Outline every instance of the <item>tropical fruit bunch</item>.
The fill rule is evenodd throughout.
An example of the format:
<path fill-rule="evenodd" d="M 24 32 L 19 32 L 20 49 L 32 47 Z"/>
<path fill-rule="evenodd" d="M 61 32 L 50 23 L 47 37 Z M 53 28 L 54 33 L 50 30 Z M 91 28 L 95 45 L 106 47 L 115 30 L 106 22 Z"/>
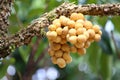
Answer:
<path fill-rule="evenodd" d="M 88 48 L 92 42 L 97 41 L 99 41 L 101 38 L 102 33 L 99 26 L 97 25 L 93 25 L 91 22 L 91 21 L 86 20 L 83 14 L 81 13 L 72 13 L 70 16 L 70 17 L 61 16 L 57 19 L 54 20 L 51 25 L 48 26 L 48 32 L 46 34 L 47 37 L 49 42 L 49 47 L 48 52 L 51 57 L 51 59 L 53 63 L 58 65 L 60 68 L 64 68 L 66 65 L 67 64 L 71 63 L 72 59 L 72 56 L 71 58 L 70 53 L 77 53 L 81 55 L 85 54 L 86 52 L 86 48 Z"/>

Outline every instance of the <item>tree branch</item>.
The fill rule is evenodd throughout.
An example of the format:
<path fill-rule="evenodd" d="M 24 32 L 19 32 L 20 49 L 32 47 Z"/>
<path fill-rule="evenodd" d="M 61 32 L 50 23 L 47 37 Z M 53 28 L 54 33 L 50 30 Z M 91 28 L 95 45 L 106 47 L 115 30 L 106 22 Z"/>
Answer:
<path fill-rule="evenodd" d="M 8 21 L 8 17 L 10 16 L 11 8 L 13 0 L 0 0 L 0 38 L 2 36 L 3 37 L 7 36 L 8 30 L 8 26 L 9 22 Z"/>
<path fill-rule="evenodd" d="M 44 37 L 46 32 L 45 30 L 48 25 L 55 19 L 59 17 L 60 15 L 64 15 L 68 17 L 69 17 L 71 13 L 75 12 L 79 12 L 84 14 L 87 15 L 91 15 L 95 16 L 98 15 L 103 16 L 116 15 L 120 15 L 120 3 L 116 4 L 106 4 L 98 5 L 94 4 L 80 5 L 76 5 L 72 3 L 63 3 L 63 4 L 53 10 L 48 13 L 43 14 L 41 17 L 33 21 L 28 27 L 21 30 L 17 33 L 16 34 L 9 37 L 7 37 L 1 38 L 0 36 L 0 57 L 4 57 L 11 53 L 12 49 L 15 48 L 16 48 L 22 45 L 26 45 L 30 43 L 31 38 L 34 36 L 40 36 L 44 35 Z"/>

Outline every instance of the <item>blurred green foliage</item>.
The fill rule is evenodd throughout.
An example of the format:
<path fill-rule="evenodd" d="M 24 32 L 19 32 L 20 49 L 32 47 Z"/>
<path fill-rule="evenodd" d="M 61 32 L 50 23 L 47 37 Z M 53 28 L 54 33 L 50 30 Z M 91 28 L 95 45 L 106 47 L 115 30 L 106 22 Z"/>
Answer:
<path fill-rule="evenodd" d="M 120 16 L 88 16 L 91 21 L 93 21 L 94 24 L 97 24 L 101 26 L 103 33 L 101 41 L 99 43 L 95 42 L 87 49 L 87 51 L 86 55 L 82 56 L 80 56 L 76 54 L 72 54 L 73 60 L 66 68 L 62 69 L 59 68 L 51 63 L 49 55 L 48 56 L 47 51 L 45 54 L 37 65 L 36 66 L 35 64 L 36 68 L 33 72 L 34 72 L 39 68 L 49 67 L 52 66 L 56 67 L 60 74 L 59 78 L 56 80 L 119 80 L 120 78 L 120 52 L 116 51 L 120 49 L 120 47 L 115 45 L 116 42 L 119 41 L 118 44 L 119 46 L 120 44 L 120 40 L 118 40 L 115 38 L 115 43 L 114 43 L 113 39 L 114 40 L 109 33 L 105 30 L 105 26 L 109 18 L 109 20 L 111 20 L 114 26 L 114 30 L 112 30 L 114 34 L 112 35 L 115 36 L 117 32 L 117 34 L 119 34 L 117 37 L 120 37 L 120 22 Z M 88 4 L 96 3 L 94 4 L 113 3 L 117 3 L 120 1 L 118 0 L 15 0 L 14 3 L 11 16 L 9 17 L 10 23 L 9 30 L 9 34 L 13 34 L 25 27 L 33 20 L 41 16 L 43 13 L 48 12 L 61 4 L 65 1 L 69 2 L 73 2 L 76 4 Z M 16 80 L 20 80 L 21 75 L 25 72 L 25 69 L 29 59 L 29 55 L 30 55 L 33 49 L 31 46 L 32 45 L 25 46 L 27 45 L 24 45 L 15 50 L 12 54 L 4 59 L 0 59 L 0 78 L 1 78 L 6 75 L 8 76 L 7 71 L 7 67 L 12 64 L 13 65 L 15 66 L 16 72 L 12 79 Z M 35 57 L 33 57 L 34 62 L 35 61 L 41 56 L 43 51 L 47 48 L 48 44 L 48 42 L 46 38 L 43 38 L 38 45 L 37 50 L 35 53 Z M 35 44 L 37 39 L 35 36 L 32 40 L 31 44 Z M 107 27 L 111 28 L 110 26 Z"/>

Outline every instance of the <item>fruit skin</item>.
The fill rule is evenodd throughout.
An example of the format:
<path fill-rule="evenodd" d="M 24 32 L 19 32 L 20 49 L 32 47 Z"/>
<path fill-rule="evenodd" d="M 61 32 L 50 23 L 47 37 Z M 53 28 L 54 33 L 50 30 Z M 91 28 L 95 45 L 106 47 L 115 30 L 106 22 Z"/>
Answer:
<path fill-rule="evenodd" d="M 75 45 L 76 48 L 83 48 L 84 47 L 84 43 L 80 43 L 78 41 Z"/>
<path fill-rule="evenodd" d="M 86 29 L 91 29 L 93 25 L 92 24 L 90 21 L 85 21 L 84 24 L 83 24 Z"/>
<path fill-rule="evenodd" d="M 57 26 L 53 25 L 49 25 L 48 29 L 51 31 L 55 31 L 57 28 Z"/>
<path fill-rule="evenodd" d="M 61 29 L 60 27 L 56 29 L 56 33 L 59 35 L 63 34 L 62 33 L 62 27 Z"/>
<path fill-rule="evenodd" d="M 85 31 L 86 30 L 82 28 L 78 28 L 76 31 L 76 34 L 79 35 L 84 33 Z"/>
<path fill-rule="evenodd" d="M 57 64 L 60 68 L 64 68 L 66 65 L 66 63 L 64 59 L 62 58 L 58 58 L 57 60 Z"/>
<path fill-rule="evenodd" d="M 54 52 L 55 54 L 54 49 L 53 51 L 50 47 L 48 50 L 48 52 L 50 56 L 54 56 Z"/>
<path fill-rule="evenodd" d="M 86 42 L 87 39 L 85 35 L 78 35 L 77 40 L 79 43 L 83 43 Z"/>
<path fill-rule="evenodd" d="M 75 25 L 75 29 L 77 30 L 79 28 L 83 28 L 83 27 L 82 23 L 80 23 L 76 22 Z"/>
<path fill-rule="evenodd" d="M 77 48 L 75 46 L 71 46 L 73 47 L 70 47 L 70 52 L 75 53 L 77 52 Z"/>
<path fill-rule="evenodd" d="M 59 50 L 61 48 L 61 44 L 57 43 L 51 43 L 50 46 L 51 49 L 55 50 Z"/>
<path fill-rule="evenodd" d="M 62 57 L 63 53 L 63 51 L 62 50 L 59 50 L 55 51 L 54 55 L 56 56 L 54 57 L 59 57 L 57 58 Z"/>
<path fill-rule="evenodd" d="M 60 16 L 60 19 L 59 19 L 62 27 L 62 24 L 64 26 L 68 24 L 66 23 L 70 20 L 64 16 Z"/>
<path fill-rule="evenodd" d="M 90 46 L 91 42 L 90 41 L 86 41 L 84 47 L 84 48 L 88 48 Z"/>
<path fill-rule="evenodd" d="M 52 55 L 51 60 L 53 64 L 57 64 L 57 59 L 54 55 L 53 57 Z"/>
<path fill-rule="evenodd" d="M 98 42 L 101 38 L 100 34 L 95 34 L 94 40 Z"/>
<path fill-rule="evenodd" d="M 48 33 L 48 37 L 55 38 L 57 37 L 57 35 L 56 31 L 50 31 L 50 33 Z"/>
<path fill-rule="evenodd" d="M 100 31 L 100 27 L 98 25 L 94 25 L 93 28 L 93 29 L 96 33 Z"/>
<path fill-rule="evenodd" d="M 62 30 L 62 35 L 67 35 L 67 34 L 69 30 L 68 31 L 68 26 L 65 26 Z"/>
<path fill-rule="evenodd" d="M 79 48 L 77 49 L 78 53 L 78 54 L 83 55 L 86 53 L 86 49 L 84 48 Z"/>
<path fill-rule="evenodd" d="M 75 36 L 70 36 L 69 38 L 69 42 L 73 44 L 75 44 L 77 41 L 77 37 Z"/>
<path fill-rule="evenodd" d="M 70 36 L 76 36 L 76 30 L 74 29 L 70 29 L 68 32 Z"/>
<path fill-rule="evenodd" d="M 81 13 L 72 13 L 70 17 L 70 19 L 75 21 L 80 19 L 84 20 L 84 15 Z"/>
<path fill-rule="evenodd" d="M 69 20 L 67 23 L 67 26 L 69 26 L 69 28 L 74 28 L 75 26 L 75 22 L 73 20 Z"/>
<path fill-rule="evenodd" d="M 64 53 L 63 56 L 64 61 L 65 60 L 67 64 L 72 62 L 72 58 L 69 53 Z"/>
<path fill-rule="evenodd" d="M 89 34 L 90 38 L 93 38 L 95 35 L 95 31 L 92 29 L 88 29 L 87 31 Z"/>
<path fill-rule="evenodd" d="M 63 44 L 61 48 L 62 52 L 63 51 L 69 52 L 70 50 L 70 46 L 67 44 Z"/>
<path fill-rule="evenodd" d="M 59 19 L 55 19 L 53 22 L 53 26 L 54 24 L 57 28 L 62 26 L 61 25 L 61 24 Z"/>
<path fill-rule="evenodd" d="M 53 40 L 54 42 L 59 43 L 61 42 L 61 38 L 62 37 L 58 36 L 54 39 Z"/>

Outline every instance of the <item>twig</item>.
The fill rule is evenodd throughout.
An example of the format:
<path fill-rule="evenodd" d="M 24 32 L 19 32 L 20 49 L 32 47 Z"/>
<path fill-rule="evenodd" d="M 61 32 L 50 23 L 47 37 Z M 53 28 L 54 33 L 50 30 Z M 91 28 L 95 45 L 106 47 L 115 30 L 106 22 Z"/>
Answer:
<path fill-rule="evenodd" d="M 71 3 L 63 3 L 63 4 L 53 10 L 48 13 L 42 14 L 44 15 L 39 18 L 35 20 L 26 28 L 21 30 L 17 33 L 14 35 L 13 35 L 10 37 L 1 38 L 0 41 L 0 57 L 4 57 L 10 54 L 11 52 L 11 47 L 15 47 L 15 48 L 20 46 L 22 45 L 29 44 L 32 37 L 35 36 L 39 36 L 44 35 L 45 31 L 45 29 L 53 20 L 57 18 L 61 15 L 65 15 L 65 16 L 69 17 L 71 13 L 76 12 L 80 12 L 86 15 L 95 15 L 93 16 L 98 15 L 104 16 L 115 15 L 120 15 L 120 3 L 116 4 L 106 4 L 98 5 L 94 4 L 80 5 L 79 6 Z"/>
<path fill-rule="evenodd" d="M 23 76 L 23 80 L 31 80 L 31 77 L 33 73 L 35 68 L 37 67 L 35 67 L 36 65 L 34 59 L 36 51 L 37 51 L 38 47 L 39 44 L 41 39 L 39 37 L 34 45 L 32 45 L 32 49 L 27 63 L 25 72 Z"/>

